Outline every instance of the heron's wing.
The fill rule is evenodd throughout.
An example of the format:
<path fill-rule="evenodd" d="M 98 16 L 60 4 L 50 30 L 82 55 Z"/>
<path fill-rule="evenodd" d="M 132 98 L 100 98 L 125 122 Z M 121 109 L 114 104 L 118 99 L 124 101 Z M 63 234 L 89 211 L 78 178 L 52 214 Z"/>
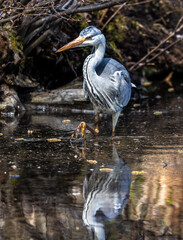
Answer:
<path fill-rule="evenodd" d="M 128 104 L 131 94 L 131 83 L 129 74 L 125 67 L 121 64 L 113 59 L 107 58 L 105 58 L 99 66 L 97 70 L 98 75 L 103 79 L 103 88 L 101 88 L 105 95 L 111 102 L 116 104 L 117 107 L 122 108 Z M 120 77 L 118 77 L 115 73 L 116 71 L 120 71 L 122 73 Z"/>
<path fill-rule="evenodd" d="M 116 72 L 111 76 L 110 77 L 111 81 L 113 81 L 113 85 L 115 88 L 115 100 L 116 104 L 120 106 L 122 108 L 127 105 L 130 99 L 131 95 L 131 83 L 124 72 L 123 74 L 123 71 L 120 71 L 121 74 L 119 76 L 115 73 L 118 73 Z"/>
<path fill-rule="evenodd" d="M 98 66 L 96 70 L 98 75 L 105 78 L 106 77 L 107 77 L 114 74 L 117 71 L 122 71 L 124 76 L 125 76 L 125 80 L 129 83 L 130 83 L 130 77 L 128 72 L 124 66 L 122 64 L 111 58 L 104 58 L 100 65 Z"/>
<path fill-rule="evenodd" d="M 123 106 L 126 106 L 128 103 L 130 99 L 131 95 L 131 90 L 132 86 L 130 81 L 129 83 L 129 77 L 128 79 L 125 73 L 124 75 L 123 71 L 121 77 L 120 82 L 120 86 L 117 96 L 117 98 L 120 104 L 123 104 Z"/>

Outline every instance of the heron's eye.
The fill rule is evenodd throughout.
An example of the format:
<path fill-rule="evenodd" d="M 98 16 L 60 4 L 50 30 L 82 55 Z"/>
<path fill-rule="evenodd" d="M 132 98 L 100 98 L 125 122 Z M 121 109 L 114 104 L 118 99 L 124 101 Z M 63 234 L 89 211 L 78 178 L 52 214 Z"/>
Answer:
<path fill-rule="evenodd" d="M 92 36 L 88 36 L 87 35 L 86 40 L 92 39 Z"/>

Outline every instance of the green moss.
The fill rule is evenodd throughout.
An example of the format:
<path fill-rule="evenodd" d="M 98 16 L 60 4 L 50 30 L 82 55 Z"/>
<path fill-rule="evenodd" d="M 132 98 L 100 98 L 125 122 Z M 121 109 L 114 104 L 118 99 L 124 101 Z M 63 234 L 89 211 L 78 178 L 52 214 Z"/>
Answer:
<path fill-rule="evenodd" d="M 12 29 L 12 27 L 8 24 L 4 24 L 3 29 L 5 32 L 7 40 L 8 38 L 9 44 L 11 49 L 16 51 L 20 53 L 22 53 L 23 49 L 23 44 L 22 44 L 20 36 L 18 35 L 16 31 Z"/>
<path fill-rule="evenodd" d="M 85 17 L 81 15 L 77 14 L 73 15 L 73 20 L 76 20 L 79 24 L 81 30 L 87 27 L 88 26 L 89 26 L 88 22 L 87 22 Z"/>
<path fill-rule="evenodd" d="M 17 32 L 12 32 L 12 34 L 10 36 L 10 41 L 12 46 L 12 50 L 14 50 L 18 52 L 22 53 L 23 47 L 22 43 L 20 39 L 20 36 L 15 33 Z"/>
<path fill-rule="evenodd" d="M 110 22 L 106 28 L 107 30 L 107 35 L 108 39 L 113 39 L 116 43 L 120 43 L 120 44 L 125 40 L 126 34 L 128 30 L 127 24 L 128 20 L 124 15 L 120 14 L 119 14 Z"/>

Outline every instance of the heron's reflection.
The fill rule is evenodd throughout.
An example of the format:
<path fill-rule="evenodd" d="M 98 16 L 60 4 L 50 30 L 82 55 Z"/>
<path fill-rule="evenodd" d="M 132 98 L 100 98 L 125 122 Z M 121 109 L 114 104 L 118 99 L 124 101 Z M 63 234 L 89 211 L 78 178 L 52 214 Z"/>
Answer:
<path fill-rule="evenodd" d="M 92 232 L 93 236 L 92 238 L 96 240 L 105 240 L 105 235 L 104 222 L 113 220 L 120 214 L 122 210 L 125 206 L 129 197 L 130 186 L 131 180 L 131 174 L 129 166 L 119 157 L 115 147 L 113 145 L 112 162 L 114 163 L 112 167 L 113 171 L 109 172 L 100 172 L 99 169 L 95 169 L 89 177 L 85 177 L 83 188 L 83 193 L 85 202 L 84 206 L 83 215 L 83 221 L 87 228 Z"/>

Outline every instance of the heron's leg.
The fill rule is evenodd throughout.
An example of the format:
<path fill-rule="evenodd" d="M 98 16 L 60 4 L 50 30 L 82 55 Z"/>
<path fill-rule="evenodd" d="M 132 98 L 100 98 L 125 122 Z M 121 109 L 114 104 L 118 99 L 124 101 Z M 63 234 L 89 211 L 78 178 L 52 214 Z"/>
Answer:
<path fill-rule="evenodd" d="M 81 122 L 76 129 L 72 135 L 73 138 L 77 137 L 80 132 L 81 132 L 82 137 L 85 139 L 86 139 L 86 129 L 88 129 L 95 137 L 97 134 L 97 133 L 94 129 L 89 126 L 84 122 Z"/>
<path fill-rule="evenodd" d="M 115 112 L 117 113 L 113 113 L 112 116 L 112 137 L 116 136 L 115 135 L 115 130 L 116 126 L 120 113 L 121 112 Z"/>
<path fill-rule="evenodd" d="M 94 110 L 95 112 L 95 116 L 94 120 L 95 124 L 95 132 L 98 133 L 99 133 L 98 120 L 98 110 Z"/>

